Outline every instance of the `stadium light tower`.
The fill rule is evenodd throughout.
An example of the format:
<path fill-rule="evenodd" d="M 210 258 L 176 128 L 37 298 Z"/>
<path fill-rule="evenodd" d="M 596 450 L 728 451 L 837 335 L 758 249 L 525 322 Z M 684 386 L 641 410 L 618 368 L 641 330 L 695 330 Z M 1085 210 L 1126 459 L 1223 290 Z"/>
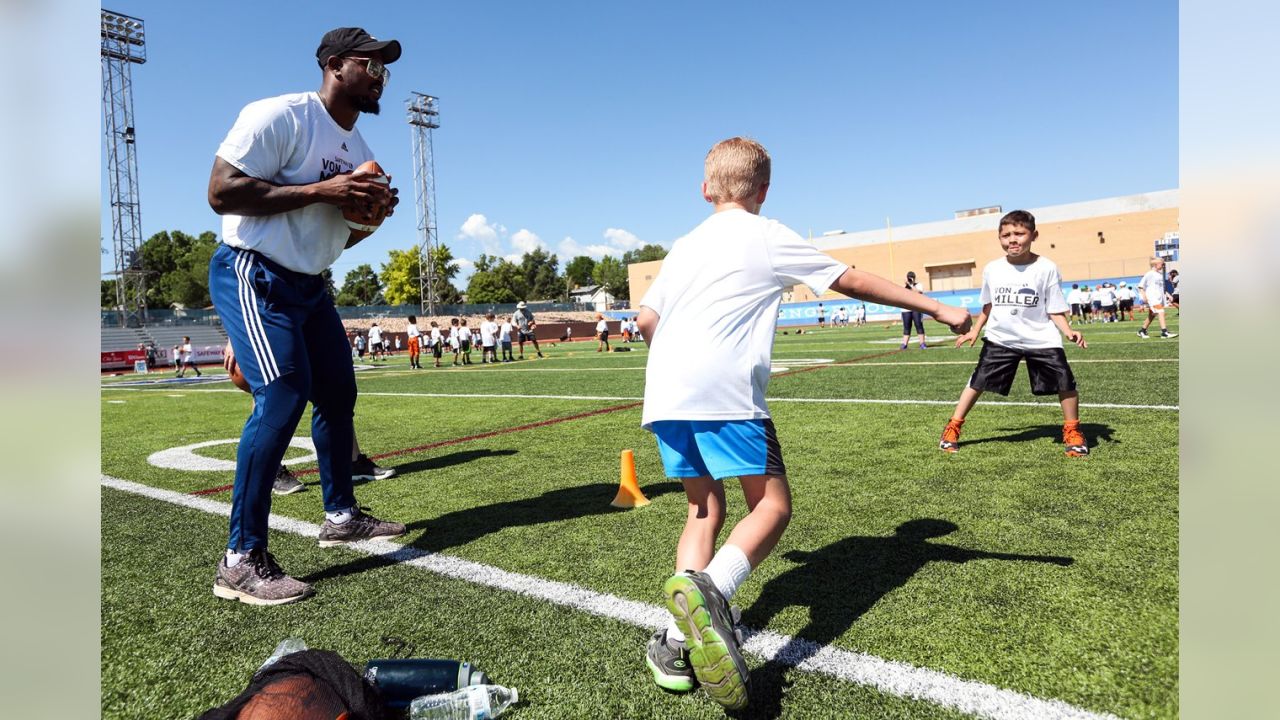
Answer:
<path fill-rule="evenodd" d="M 107 168 L 112 215 L 117 301 L 121 327 L 138 327 L 145 321 L 145 277 L 140 248 L 142 243 L 131 78 L 131 65 L 146 62 L 144 25 L 142 20 L 104 9 L 101 13 L 101 49 L 104 125 L 107 153 Z"/>
<path fill-rule="evenodd" d="M 436 226 L 436 206 L 432 131 L 439 127 L 437 97 L 412 91 L 406 103 L 408 122 L 411 128 L 413 143 L 415 194 L 419 237 L 420 287 L 420 312 L 427 316 L 436 315 L 437 289 L 434 262 L 438 249 Z"/>

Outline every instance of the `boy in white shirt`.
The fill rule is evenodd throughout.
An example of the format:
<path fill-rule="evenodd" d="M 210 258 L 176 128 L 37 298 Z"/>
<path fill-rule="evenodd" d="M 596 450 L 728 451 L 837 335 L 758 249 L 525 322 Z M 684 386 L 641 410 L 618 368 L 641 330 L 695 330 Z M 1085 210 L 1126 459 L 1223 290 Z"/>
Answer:
<path fill-rule="evenodd" d="M 438 368 L 441 367 L 441 360 L 443 352 L 443 343 L 444 339 L 439 329 L 437 322 L 433 320 L 430 324 L 429 343 L 432 349 L 432 353 L 434 358 L 434 367 Z"/>
<path fill-rule="evenodd" d="M 514 329 L 509 319 L 504 319 L 504 322 L 500 325 L 499 338 L 502 351 L 502 362 L 513 362 L 514 358 L 512 354 L 512 333 Z"/>
<path fill-rule="evenodd" d="M 410 367 L 414 369 L 421 369 L 420 360 L 420 339 L 421 333 L 416 323 L 416 316 L 410 315 L 407 319 L 407 342 Z"/>
<path fill-rule="evenodd" d="M 460 333 L 459 318 L 454 317 L 450 321 L 450 326 L 448 333 L 447 342 L 453 353 L 453 365 L 458 367 L 459 363 L 460 342 Z"/>
<path fill-rule="evenodd" d="M 496 346 L 496 337 L 498 333 L 498 327 L 495 321 L 495 314 L 491 312 L 485 316 L 485 320 L 480 327 L 480 332 L 482 348 L 482 364 L 490 362 L 497 363 Z"/>
<path fill-rule="evenodd" d="M 1154 256 L 1150 261 L 1151 269 L 1139 280 L 1138 291 L 1139 296 L 1148 309 L 1147 316 L 1142 327 L 1138 332 L 1138 336 L 1144 339 L 1150 338 L 1147 331 L 1152 322 L 1153 318 L 1158 317 L 1161 333 L 1160 338 L 1175 338 L 1178 334 L 1168 332 L 1165 314 L 1165 298 L 1164 259 Z"/>
<path fill-rule="evenodd" d="M 1126 321 L 1132 318 L 1134 292 L 1132 288 L 1128 287 L 1127 282 L 1121 281 L 1117 290 L 1118 310 L 1119 320 Z"/>
<path fill-rule="evenodd" d="M 985 325 L 984 344 L 975 370 L 942 434 L 939 449 L 956 453 L 964 419 L 983 392 L 989 390 L 1008 396 L 1019 364 L 1025 358 L 1033 395 L 1058 395 L 1064 416 L 1063 439 L 1065 454 L 1073 457 L 1088 456 L 1088 443 L 1079 428 L 1079 403 L 1075 380 L 1061 342 L 1064 336 L 1083 349 L 1087 347 L 1083 334 L 1071 328 L 1066 319 L 1069 308 L 1061 290 L 1061 280 L 1057 266 L 1050 259 L 1032 253 L 1031 246 L 1038 235 L 1032 213 L 1015 209 L 1000 220 L 998 239 L 1007 256 L 988 263 L 984 270 L 980 300 L 984 307 L 976 317 L 971 330 L 956 340 L 956 348 L 967 342 L 972 346 Z"/>
<path fill-rule="evenodd" d="M 649 346 L 642 426 L 655 434 L 667 476 L 681 479 L 689 502 L 686 523 L 677 548 L 676 573 L 663 584 L 672 621 L 649 640 L 646 659 L 657 685 L 672 691 L 691 691 L 695 677 L 714 700 L 733 710 L 747 705 L 748 672 L 739 647 L 728 602 L 750 571 L 770 554 L 790 520 L 791 498 L 779 442 L 764 401 L 777 316 L 784 289 L 805 282 L 818 296 L 830 288 L 848 295 L 927 312 L 961 333 L 969 328 L 969 314 L 836 261 L 781 224 L 758 215 L 769 188 L 771 160 L 763 147 L 752 139 L 734 138 L 717 143 L 706 156 L 702 195 L 716 211 L 699 226 L 675 242 L 658 275 L 642 301 L 637 324 Z M 739 477 L 749 510 L 717 553 L 714 545 L 726 515 L 723 478 Z"/>
<path fill-rule="evenodd" d="M 373 360 L 377 360 L 383 357 L 384 352 L 382 332 L 380 326 L 375 321 L 370 328 L 369 333 L 370 352 Z"/>
<path fill-rule="evenodd" d="M 1079 284 L 1073 284 L 1072 289 L 1067 295 L 1067 302 L 1070 307 L 1070 319 L 1078 319 L 1082 324 L 1085 320 L 1085 304 L 1084 294 L 1080 289 Z"/>
<path fill-rule="evenodd" d="M 470 356 L 472 346 L 474 339 L 471 329 L 467 326 L 467 320 L 462 318 L 458 329 L 459 345 L 459 349 L 463 365 L 471 365 L 472 363 Z"/>

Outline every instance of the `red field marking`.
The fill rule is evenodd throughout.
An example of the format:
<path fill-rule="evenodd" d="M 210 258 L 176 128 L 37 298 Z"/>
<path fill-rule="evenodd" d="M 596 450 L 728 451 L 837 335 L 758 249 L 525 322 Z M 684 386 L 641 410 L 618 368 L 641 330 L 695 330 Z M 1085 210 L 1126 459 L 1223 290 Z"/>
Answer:
<path fill-rule="evenodd" d="M 625 404 L 536 422 L 477 434 L 369 456 L 375 460 L 415 453 L 437 448 L 491 437 L 543 427 L 579 419 L 601 415 L 641 406 L 643 402 L 633 402 Z M 226 485 L 192 492 L 191 495 L 205 495 L 214 494 L 232 489 L 234 485 Z M 308 475 L 318 473 L 318 467 L 294 472 L 295 475 Z"/>

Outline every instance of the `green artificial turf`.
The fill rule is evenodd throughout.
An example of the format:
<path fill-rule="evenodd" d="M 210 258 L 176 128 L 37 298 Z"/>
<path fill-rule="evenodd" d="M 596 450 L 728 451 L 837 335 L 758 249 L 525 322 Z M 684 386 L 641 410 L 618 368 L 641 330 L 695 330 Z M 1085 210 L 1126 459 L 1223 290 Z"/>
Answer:
<path fill-rule="evenodd" d="M 1091 347 L 1067 351 L 1076 372 L 1091 457 L 1064 457 L 1056 398 L 1031 397 L 1023 368 L 1008 399 L 987 395 L 968 417 L 959 454 L 939 453 L 936 441 L 978 353 L 939 342 L 929 350 L 896 351 L 900 330 L 871 326 L 777 336 L 774 377 L 769 392 L 794 496 L 794 519 L 773 555 L 756 569 L 735 598 L 748 625 L 1127 718 L 1177 718 L 1177 410 L 1093 407 L 1089 404 L 1177 405 L 1178 340 L 1138 340 L 1133 322 L 1084 326 Z M 673 696 L 654 688 L 643 662 L 646 629 L 343 550 L 319 550 L 313 540 L 273 532 L 270 545 L 286 571 L 316 584 L 317 596 L 295 605 L 263 609 L 219 600 L 208 591 L 226 535 L 226 518 L 112 490 L 103 489 L 102 711 L 104 717 L 189 717 L 236 694 L 279 640 L 293 634 L 359 663 L 384 653 L 378 638 L 395 634 L 416 644 L 420 656 L 467 658 L 522 694 L 511 718 L 656 718 L 724 716 L 705 695 Z M 359 373 L 356 424 L 363 451 L 398 469 L 397 478 L 358 485 L 358 500 L 377 515 L 408 523 L 410 546 L 658 606 L 685 514 L 683 491 L 664 477 L 653 440 L 639 425 L 644 379 L 645 348 L 605 355 L 579 343 L 544 348 L 549 358 L 495 366 L 409 370 L 404 356 Z M 113 387 L 128 376 L 104 380 L 102 414 L 103 474 L 182 493 L 221 487 L 232 482 L 232 472 L 165 470 L 148 464 L 148 455 L 166 448 L 237 436 L 251 403 L 226 382 L 194 386 Z M 751 717 L 956 717 L 959 712 L 754 658 Z M 309 486 L 302 493 L 273 499 L 273 512 L 318 524 L 322 519 L 318 479 L 309 463 L 291 466 Z M 634 449 L 640 484 L 653 504 L 626 512 L 611 507 L 622 449 Z M 941 404 L 801 402 L 797 399 L 926 400 Z M 735 481 L 729 481 L 729 526 L 745 512 Z M 234 459 L 234 444 L 196 451 L 209 458 Z M 526 429 L 516 428 L 593 411 L 605 412 Z M 840 363 L 809 370 L 803 359 Z M 207 495 L 227 503 L 229 491 Z"/>

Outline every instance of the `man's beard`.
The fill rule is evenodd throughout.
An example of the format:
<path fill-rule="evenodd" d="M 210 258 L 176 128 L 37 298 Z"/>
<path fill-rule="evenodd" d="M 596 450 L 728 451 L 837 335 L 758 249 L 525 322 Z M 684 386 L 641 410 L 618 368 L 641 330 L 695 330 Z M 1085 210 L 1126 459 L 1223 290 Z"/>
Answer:
<path fill-rule="evenodd" d="M 355 100 L 355 109 L 362 113 L 377 115 L 380 111 L 380 107 L 378 99 L 366 97 L 357 97 Z"/>

